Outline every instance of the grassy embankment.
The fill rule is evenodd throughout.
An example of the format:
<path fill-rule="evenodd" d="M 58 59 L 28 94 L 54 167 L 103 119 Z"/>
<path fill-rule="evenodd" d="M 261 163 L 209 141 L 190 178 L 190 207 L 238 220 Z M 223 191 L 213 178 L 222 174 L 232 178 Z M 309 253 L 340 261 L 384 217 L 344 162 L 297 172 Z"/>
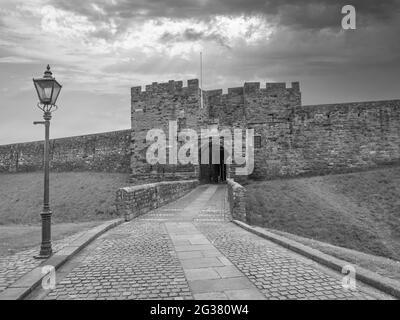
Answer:
<path fill-rule="evenodd" d="M 251 223 L 275 230 L 279 233 L 286 232 L 289 237 L 326 252 L 370 268 L 376 271 L 391 269 L 389 273 L 400 279 L 400 222 L 400 167 L 393 167 L 361 172 L 313 177 L 252 182 L 246 186 L 248 193 L 247 205 L 251 218 Z M 352 249 L 357 251 L 346 250 L 338 247 Z"/>
<path fill-rule="evenodd" d="M 50 173 L 50 187 L 51 208 L 53 212 L 52 221 L 53 240 L 60 239 L 95 226 L 105 220 L 117 218 L 114 203 L 116 190 L 120 187 L 127 185 L 127 175 L 123 174 L 84 172 L 70 172 L 66 173 Z M 39 172 L 33 173 L 0 174 L 0 255 L 5 255 L 38 245 L 40 241 L 40 212 L 42 207 L 43 187 L 43 174 Z"/>

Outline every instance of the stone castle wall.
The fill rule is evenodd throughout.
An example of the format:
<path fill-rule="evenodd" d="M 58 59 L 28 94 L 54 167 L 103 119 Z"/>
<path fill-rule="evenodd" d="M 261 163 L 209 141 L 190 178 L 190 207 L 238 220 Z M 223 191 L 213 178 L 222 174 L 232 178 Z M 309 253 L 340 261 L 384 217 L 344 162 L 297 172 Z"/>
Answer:
<path fill-rule="evenodd" d="M 50 140 L 50 160 L 51 170 L 58 171 L 99 171 L 129 173 L 130 169 L 130 150 L 131 130 L 123 130 L 112 132 L 102 133 L 64 138 Z M 27 172 L 41 170 L 43 166 L 43 141 L 32 142 L 4 145 L 0 145 L 0 172 Z"/>
<path fill-rule="evenodd" d="M 251 125 L 255 130 L 255 134 L 261 136 L 262 145 L 260 149 L 255 149 L 255 168 L 253 178 L 266 178 L 280 176 L 287 176 L 324 174 L 334 172 L 343 172 L 375 167 L 380 165 L 400 162 L 400 99 L 391 101 L 380 101 L 294 107 L 279 116 L 268 118 L 266 122 Z"/>
<path fill-rule="evenodd" d="M 186 165 L 188 166 L 163 164 L 151 165 L 146 162 L 146 151 L 150 143 L 146 143 L 146 136 L 148 131 L 152 129 L 160 129 L 164 131 L 168 140 L 169 126 L 169 121 L 176 120 L 179 127 L 179 131 L 185 128 L 190 128 L 196 130 L 208 119 L 205 109 L 200 109 L 200 96 L 199 83 L 197 79 L 187 81 L 187 87 L 183 87 L 182 81 L 172 81 L 160 84 L 156 83 L 146 86 L 145 91 L 140 87 L 132 87 L 131 94 L 132 111 L 131 115 L 132 131 L 132 140 L 131 149 L 132 153 L 131 162 L 131 181 L 157 181 L 183 179 L 198 179 L 198 168 L 192 165 Z M 170 155 L 167 151 L 167 157 Z"/>
<path fill-rule="evenodd" d="M 231 88 L 225 93 L 221 90 L 203 91 L 203 105 L 201 101 L 201 92 L 198 79 L 187 81 L 187 87 L 183 87 L 182 81 L 170 81 L 166 83 L 155 83 L 146 86 L 144 91 L 141 87 L 132 87 L 131 92 L 132 114 L 131 113 L 132 126 L 131 165 L 132 173 L 131 177 L 132 181 L 139 180 L 161 181 L 171 179 L 191 179 L 199 177 L 199 166 L 165 165 L 149 165 L 146 160 L 146 151 L 150 143 L 146 142 L 146 136 L 148 131 L 155 128 L 163 130 L 169 139 L 168 134 L 169 130 L 168 123 L 172 120 L 176 120 L 178 124 L 178 131 L 188 128 L 195 130 L 200 134 L 200 129 L 215 127 L 219 129 L 246 128 L 248 123 L 260 120 L 259 114 L 268 110 L 268 117 L 272 114 L 279 115 L 290 108 L 301 104 L 301 95 L 298 82 L 293 82 L 291 87 L 287 88 L 285 83 L 267 83 L 264 88 L 260 88 L 260 83 L 245 83 L 244 87 Z M 229 174 L 234 171 L 234 164 L 229 169 Z"/>
<path fill-rule="evenodd" d="M 148 130 L 156 128 L 164 130 L 168 141 L 168 120 L 177 120 L 178 131 L 188 128 L 200 132 L 201 128 L 235 129 L 254 129 L 255 137 L 261 144 L 255 148 L 255 169 L 250 178 L 261 179 L 302 175 L 310 175 L 350 171 L 400 162 L 400 100 L 346 103 L 325 105 L 302 106 L 299 82 L 293 82 L 290 87 L 283 83 L 268 83 L 262 87 L 258 82 L 245 83 L 243 87 L 231 88 L 225 93 L 221 90 L 203 91 L 203 104 L 198 79 L 188 81 L 184 88 L 182 81 L 170 81 L 166 83 L 153 83 L 144 89 L 135 86 L 131 90 L 131 130 L 126 130 L 50 140 L 51 169 L 58 171 L 82 170 L 131 173 L 131 182 L 198 179 L 202 170 L 199 165 L 149 165 L 146 160 L 146 151 L 149 143 L 145 141 Z M 43 141 L 5 145 L 0 146 L 0 172 L 23 172 L 41 170 L 43 163 Z M 242 177 L 234 175 L 235 164 L 227 167 L 227 177 L 240 181 Z M 177 141 L 178 148 L 183 142 Z"/>
<path fill-rule="evenodd" d="M 293 82 L 288 86 L 284 83 L 268 83 L 262 88 L 259 82 L 245 83 L 243 87 L 229 88 L 227 94 L 220 90 L 203 91 L 204 101 L 202 109 L 200 100 L 201 92 L 197 80 L 188 80 L 188 87 L 183 87 L 181 81 L 170 81 L 166 83 L 154 83 L 146 87 L 144 92 L 141 87 L 132 87 L 132 158 L 131 165 L 133 178 L 162 180 L 178 178 L 192 178 L 199 177 L 199 168 L 195 166 L 183 168 L 179 166 L 151 166 L 146 163 L 145 154 L 149 145 L 146 141 L 147 130 L 160 127 L 168 136 L 168 120 L 178 120 L 179 130 L 189 128 L 200 132 L 200 128 L 216 127 L 220 130 L 228 128 L 254 129 L 255 135 L 262 144 L 255 149 L 255 169 L 251 177 L 257 179 L 358 170 L 386 164 L 400 162 L 400 100 L 351 103 L 309 106 L 302 106 L 299 82 Z M 228 177 L 239 178 L 234 176 L 234 164 L 228 170 Z"/>

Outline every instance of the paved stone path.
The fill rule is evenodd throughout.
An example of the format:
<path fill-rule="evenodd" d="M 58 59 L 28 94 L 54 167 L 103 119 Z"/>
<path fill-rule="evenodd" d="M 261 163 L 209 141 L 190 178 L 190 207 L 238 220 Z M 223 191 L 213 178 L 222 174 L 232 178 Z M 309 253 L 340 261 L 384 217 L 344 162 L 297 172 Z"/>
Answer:
<path fill-rule="evenodd" d="M 57 287 L 49 292 L 40 288 L 27 298 L 32 299 L 367 299 L 388 298 L 388 296 L 370 288 L 358 284 L 356 291 L 347 291 L 341 286 L 342 275 L 242 229 L 230 222 L 226 200 L 226 185 L 202 185 L 179 200 L 112 229 L 94 241 L 57 272 Z"/>
<path fill-rule="evenodd" d="M 24 275 L 35 268 L 39 266 L 43 261 L 43 260 L 34 259 L 34 256 L 37 255 L 40 249 L 40 246 L 22 251 L 11 255 L 0 257 L 0 293 L 2 292 Z M 79 232 L 63 239 L 59 240 L 53 242 L 53 252 L 57 252 L 61 250 L 67 246 L 76 239 L 80 237 L 86 233 L 84 232 Z"/>

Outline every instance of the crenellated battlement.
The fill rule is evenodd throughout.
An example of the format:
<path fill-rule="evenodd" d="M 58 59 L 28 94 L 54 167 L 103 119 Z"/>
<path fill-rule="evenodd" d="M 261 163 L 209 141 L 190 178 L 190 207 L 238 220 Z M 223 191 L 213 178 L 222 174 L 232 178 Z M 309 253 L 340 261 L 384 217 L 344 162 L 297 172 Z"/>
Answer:
<path fill-rule="evenodd" d="M 222 89 L 210 90 L 205 90 L 204 92 L 205 96 L 210 98 L 219 96 L 224 97 L 230 97 L 244 95 L 259 94 L 263 95 L 276 94 L 300 93 L 300 86 L 299 82 L 292 82 L 290 88 L 283 82 L 269 83 L 271 82 L 266 83 L 264 88 L 261 88 L 260 82 L 247 82 L 241 87 L 227 88 L 227 93 L 224 93 Z"/>
<path fill-rule="evenodd" d="M 199 90 L 199 79 L 192 79 L 187 81 L 187 87 L 183 87 L 183 81 L 177 81 L 171 80 L 165 83 L 160 83 L 154 82 L 150 85 L 146 85 L 144 92 L 142 86 L 136 86 L 131 88 L 131 96 L 135 96 L 143 94 L 149 94 L 172 93 L 180 94 L 185 93 L 191 93 L 195 92 Z"/>
<path fill-rule="evenodd" d="M 222 89 L 206 90 L 203 91 L 206 97 L 225 96 L 233 96 L 256 93 L 277 93 L 300 92 L 300 87 L 299 82 L 292 82 L 290 87 L 287 86 L 285 82 L 278 82 L 274 83 L 270 82 L 266 83 L 264 88 L 261 88 L 260 82 L 245 82 L 242 87 L 238 87 L 228 88 L 225 94 Z M 148 94 L 171 93 L 177 93 L 177 94 L 197 92 L 200 88 L 198 79 L 192 79 L 187 81 L 187 86 L 183 88 L 183 81 L 177 81 L 171 80 L 165 83 L 160 83 L 154 82 L 150 85 L 146 85 L 144 92 L 142 86 L 136 86 L 131 88 L 131 95 L 136 96 L 144 93 Z"/>
<path fill-rule="evenodd" d="M 277 82 L 279 83 L 266 83 L 266 90 L 269 91 L 280 91 L 287 90 L 300 91 L 300 87 L 299 82 L 292 82 L 290 87 L 287 86 L 286 83 L 282 82 Z"/>
<path fill-rule="evenodd" d="M 146 86 L 144 92 L 140 86 L 132 88 L 131 106 L 132 110 L 132 121 L 138 121 L 132 126 L 137 127 L 147 125 L 146 118 L 156 122 L 162 118 L 176 118 L 179 113 L 184 112 L 186 121 L 194 125 L 214 122 L 217 118 L 220 125 L 231 125 L 238 123 L 260 121 L 260 114 L 272 114 L 285 117 L 292 107 L 301 106 L 301 94 L 298 82 L 292 82 L 291 87 L 282 82 L 274 83 L 269 82 L 262 86 L 259 82 L 245 82 L 243 86 L 212 90 L 201 90 L 198 79 L 187 80 L 187 86 L 183 88 L 183 82 L 171 80 L 165 83 L 154 82 Z"/>

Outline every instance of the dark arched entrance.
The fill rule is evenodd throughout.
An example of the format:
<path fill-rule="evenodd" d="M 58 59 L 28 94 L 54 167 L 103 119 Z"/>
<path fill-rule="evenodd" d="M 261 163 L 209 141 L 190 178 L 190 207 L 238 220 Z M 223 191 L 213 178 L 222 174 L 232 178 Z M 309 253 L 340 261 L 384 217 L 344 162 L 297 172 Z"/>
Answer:
<path fill-rule="evenodd" d="M 227 175 L 227 167 L 225 163 L 226 156 L 225 152 L 224 147 L 220 145 L 218 149 L 219 149 L 219 164 L 213 163 L 212 158 L 213 160 L 213 153 L 212 141 L 209 142 L 208 164 L 202 164 L 201 157 L 202 153 L 201 151 L 204 147 L 199 149 L 200 173 L 200 181 L 204 183 L 220 183 L 226 181 Z"/>

